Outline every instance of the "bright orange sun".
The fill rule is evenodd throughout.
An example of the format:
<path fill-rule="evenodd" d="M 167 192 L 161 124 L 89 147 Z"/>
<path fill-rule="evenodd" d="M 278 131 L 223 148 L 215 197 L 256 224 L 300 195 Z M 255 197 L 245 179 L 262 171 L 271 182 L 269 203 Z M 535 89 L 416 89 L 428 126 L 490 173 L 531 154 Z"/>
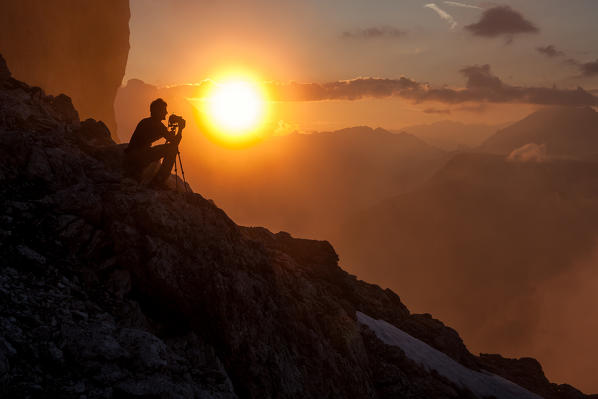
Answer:
<path fill-rule="evenodd" d="M 199 112 L 200 125 L 206 134 L 216 141 L 229 146 L 244 146 L 261 138 L 264 134 L 268 119 L 269 108 L 266 94 L 264 89 L 257 81 L 245 76 L 230 76 L 212 82 L 212 86 L 203 97 L 194 101 L 195 106 Z"/>

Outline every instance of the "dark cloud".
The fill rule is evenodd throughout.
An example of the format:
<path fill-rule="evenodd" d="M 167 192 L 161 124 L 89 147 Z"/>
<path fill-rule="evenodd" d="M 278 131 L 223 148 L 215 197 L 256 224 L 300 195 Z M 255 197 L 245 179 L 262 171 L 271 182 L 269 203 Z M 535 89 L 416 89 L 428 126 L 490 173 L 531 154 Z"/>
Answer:
<path fill-rule="evenodd" d="M 565 63 L 574 67 L 578 68 L 581 74 L 582 75 L 578 77 L 591 77 L 598 76 L 598 58 L 596 61 L 586 62 L 585 63 L 578 60 L 571 58 L 567 58 L 569 59 L 564 60 Z"/>
<path fill-rule="evenodd" d="M 460 71 L 466 79 L 466 87 L 462 89 L 438 88 L 403 77 L 398 79 L 364 78 L 332 82 L 322 84 L 314 83 L 299 83 L 293 82 L 288 84 L 270 83 L 269 90 L 273 99 L 281 101 L 357 100 L 367 98 L 401 97 L 418 103 L 432 101 L 448 104 L 460 104 L 470 102 L 493 103 L 522 103 L 548 105 L 570 105 L 575 106 L 588 105 L 593 106 L 598 105 L 598 98 L 581 88 L 574 90 L 540 87 L 524 87 L 508 85 L 492 73 L 489 65 L 477 65 L 464 68 Z"/>
<path fill-rule="evenodd" d="M 583 75 L 587 77 L 598 76 L 598 58 L 596 61 L 578 64 Z"/>
<path fill-rule="evenodd" d="M 388 26 L 383 26 L 381 27 L 374 27 L 363 29 L 357 29 L 346 31 L 342 33 L 342 37 L 346 39 L 367 39 L 390 38 L 398 38 L 404 36 L 406 32 L 397 28 Z"/>
<path fill-rule="evenodd" d="M 466 87 L 469 89 L 478 89 L 478 88 L 495 90 L 497 92 L 504 88 L 502 81 L 496 76 L 492 74 L 490 67 L 491 66 L 486 64 L 481 66 L 477 65 L 473 66 L 469 66 L 462 69 L 460 71 L 467 79 L 467 83 Z"/>
<path fill-rule="evenodd" d="M 451 110 L 449 109 L 431 108 L 427 108 L 423 110 L 424 113 L 429 114 L 451 114 Z"/>
<path fill-rule="evenodd" d="M 541 47 L 537 47 L 536 50 L 540 53 L 546 56 L 551 58 L 560 57 L 565 55 L 565 53 L 561 51 L 556 49 L 554 45 L 546 45 L 548 46 Z"/>
<path fill-rule="evenodd" d="M 332 100 L 356 100 L 364 98 L 379 98 L 395 96 L 399 96 L 403 93 L 420 90 L 421 84 L 404 76 L 398 79 L 387 79 L 367 77 L 319 84 L 320 83 L 302 83 L 292 82 L 287 84 L 273 83 L 269 83 L 269 90 L 273 98 L 282 101 L 309 101 Z"/>
<path fill-rule="evenodd" d="M 483 103 L 478 103 L 480 104 L 468 105 L 463 105 L 456 108 L 455 107 L 455 111 L 459 111 L 477 113 L 483 113 L 487 111 L 488 110 L 488 106 L 487 105 Z"/>
<path fill-rule="evenodd" d="M 437 102 L 449 105 L 459 105 L 459 107 L 449 107 L 454 111 L 484 112 L 485 104 L 498 103 L 516 103 L 546 105 L 581 106 L 598 106 L 598 97 L 580 87 L 574 90 L 551 87 L 530 87 L 509 85 L 493 74 L 489 65 L 476 65 L 463 68 L 459 71 L 466 79 L 465 88 L 434 87 L 426 83 L 421 83 L 407 77 L 392 79 L 369 77 L 323 83 L 297 83 L 264 82 L 264 86 L 272 101 L 314 101 L 337 100 L 358 100 L 368 98 L 380 98 L 399 97 L 416 103 Z M 208 79 L 198 84 L 175 86 L 159 89 L 163 98 L 177 98 L 186 99 L 203 97 L 214 83 Z M 596 70 L 585 64 L 589 74 Z M 598 62 L 591 63 L 595 69 Z M 433 108 L 429 108 L 429 113 L 434 113 Z"/>
<path fill-rule="evenodd" d="M 497 37 L 502 35 L 506 35 L 510 37 L 517 34 L 530 33 L 537 33 L 539 30 L 535 25 L 526 19 L 518 12 L 507 6 L 497 6 L 489 9 L 483 12 L 481 19 L 477 23 L 465 26 L 466 29 L 476 36 L 489 37 Z"/>

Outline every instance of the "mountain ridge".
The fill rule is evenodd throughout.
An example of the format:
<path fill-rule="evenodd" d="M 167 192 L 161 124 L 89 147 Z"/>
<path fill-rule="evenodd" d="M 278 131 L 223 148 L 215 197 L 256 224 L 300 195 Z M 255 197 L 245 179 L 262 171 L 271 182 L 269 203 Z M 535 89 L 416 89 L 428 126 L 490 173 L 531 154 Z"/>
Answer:
<path fill-rule="evenodd" d="M 468 124 L 447 120 L 429 124 L 419 125 L 415 125 L 403 127 L 400 131 L 405 131 L 418 137 L 430 144 L 448 151 L 468 150 L 477 147 L 491 135 L 506 124 L 493 125 L 479 124 Z"/>
<path fill-rule="evenodd" d="M 527 144 L 545 145 L 548 157 L 587 160 L 598 160 L 598 151 L 593 150 L 598 144 L 598 113 L 592 107 L 547 107 L 531 114 L 521 120 L 502 129 L 482 143 L 478 151 L 508 155 L 515 150 Z"/>

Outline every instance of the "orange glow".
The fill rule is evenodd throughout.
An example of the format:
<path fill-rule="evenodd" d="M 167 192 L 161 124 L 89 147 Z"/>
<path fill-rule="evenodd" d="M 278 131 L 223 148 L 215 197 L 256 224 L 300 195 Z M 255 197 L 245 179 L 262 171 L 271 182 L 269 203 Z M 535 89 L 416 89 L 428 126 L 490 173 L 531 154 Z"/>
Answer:
<path fill-rule="evenodd" d="M 205 134 L 214 141 L 227 147 L 244 147 L 252 144 L 268 135 L 271 126 L 270 121 L 270 107 L 266 91 L 256 78 L 247 73 L 230 72 L 213 81 L 206 93 L 200 98 L 190 99 L 196 110 L 196 115 L 198 123 Z"/>

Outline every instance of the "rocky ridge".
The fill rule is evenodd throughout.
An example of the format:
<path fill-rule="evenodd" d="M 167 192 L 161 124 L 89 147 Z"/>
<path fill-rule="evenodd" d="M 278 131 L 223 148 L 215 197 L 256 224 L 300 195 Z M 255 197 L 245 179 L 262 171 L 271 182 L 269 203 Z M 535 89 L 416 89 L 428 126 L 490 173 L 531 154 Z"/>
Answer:
<path fill-rule="evenodd" d="M 52 96 L 13 79 L 0 58 L 0 237 L 0 397 L 127 398 L 296 398 L 383 398 L 387 397 L 438 398 L 474 397 L 472 393 L 409 359 L 400 348 L 386 345 L 369 329 L 356 321 L 356 311 L 382 319 L 444 353 L 472 370 L 490 369 L 547 398 L 582 398 L 580 391 L 548 383 L 534 361 L 472 356 L 456 332 L 429 315 L 411 315 L 395 293 L 356 279 L 338 267 L 338 257 L 328 242 L 296 239 L 285 233 L 274 234 L 265 229 L 238 227 L 220 208 L 200 195 L 151 190 L 122 176 L 118 159 L 121 147 L 113 143 L 105 124 L 91 120 L 81 122 L 67 95 Z"/>

